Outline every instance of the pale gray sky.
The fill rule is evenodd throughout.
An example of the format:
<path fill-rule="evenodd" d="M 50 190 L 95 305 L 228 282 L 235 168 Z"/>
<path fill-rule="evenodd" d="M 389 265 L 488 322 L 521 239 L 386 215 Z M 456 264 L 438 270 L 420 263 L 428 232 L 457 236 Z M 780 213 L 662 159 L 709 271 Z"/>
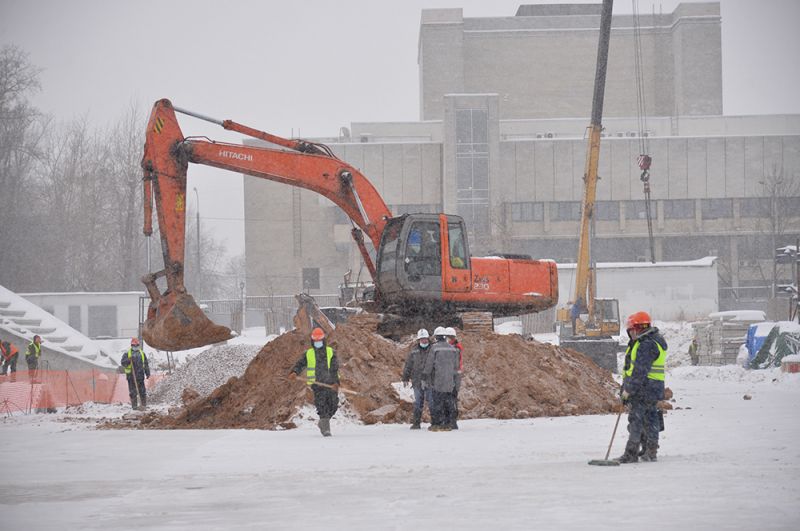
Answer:
<path fill-rule="evenodd" d="M 138 102 L 145 114 L 156 99 L 167 97 L 178 105 L 221 119 L 230 119 L 280 135 L 333 136 L 352 121 L 415 121 L 419 114 L 417 51 L 420 12 L 422 8 L 463 7 L 465 16 L 513 16 L 521 1 L 437 0 L 244 1 L 168 0 L 109 1 L 105 0 L 0 0 L 0 45 L 14 43 L 29 53 L 31 62 L 44 69 L 41 78 L 43 89 L 33 100 L 39 108 L 65 120 L 85 115 L 100 127 L 123 115 L 131 102 Z M 800 31 L 800 0 L 721 0 L 724 114 L 761 114 L 800 113 Z M 189 187 L 198 186 L 203 228 L 224 239 L 233 254 L 243 252 L 241 177 L 228 172 L 192 166 Z M 187 117 L 181 124 L 186 135 L 206 135 L 214 139 L 236 142 L 242 137 Z M 639 12 L 672 11 L 678 2 L 640 0 Z M 614 13 L 630 13 L 631 0 L 616 0 Z"/>

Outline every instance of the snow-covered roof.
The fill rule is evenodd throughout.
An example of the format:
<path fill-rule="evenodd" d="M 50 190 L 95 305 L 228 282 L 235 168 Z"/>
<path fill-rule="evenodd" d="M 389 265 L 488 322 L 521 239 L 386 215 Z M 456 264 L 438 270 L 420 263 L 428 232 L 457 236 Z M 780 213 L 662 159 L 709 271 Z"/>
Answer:
<path fill-rule="evenodd" d="M 0 285 L 0 328 L 9 334 L 23 337 L 28 340 L 32 340 L 34 335 L 40 335 L 46 348 L 63 355 L 105 368 L 114 368 L 118 365 L 115 360 L 116 354 L 105 352 L 96 343 L 51 314 L 17 294 Z"/>
<path fill-rule="evenodd" d="M 709 314 L 709 318 L 713 319 L 737 321 L 764 321 L 766 317 L 765 312 L 756 310 L 733 310 L 729 311 L 714 312 Z"/>
<path fill-rule="evenodd" d="M 713 266 L 717 258 L 716 256 L 710 256 L 689 261 L 663 261 L 654 263 L 650 262 L 600 262 L 596 263 L 596 269 L 645 268 L 682 267 L 709 267 Z M 576 265 L 572 263 L 557 264 L 559 269 L 574 269 Z"/>

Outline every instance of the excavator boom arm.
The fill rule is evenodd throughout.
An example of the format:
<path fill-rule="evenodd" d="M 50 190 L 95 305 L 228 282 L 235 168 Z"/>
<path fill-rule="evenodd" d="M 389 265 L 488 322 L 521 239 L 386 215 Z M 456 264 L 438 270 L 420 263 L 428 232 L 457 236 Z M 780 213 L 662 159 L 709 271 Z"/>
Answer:
<path fill-rule="evenodd" d="M 151 299 L 143 334 L 150 345 L 167 350 L 200 346 L 227 338 L 230 334 L 229 329 L 215 325 L 204 316 L 185 289 L 184 278 L 186 182 L 189 163 L 203 164 L 312 190 L 326 197 L 341 208 L 360 230 L 354 229 L 353 234 L 368 268 L 374 277 L 375 267 L 360 235 L 362 230 L 377 250 L 387 220 L 392 215 L 377 191 L 361 172 L 337 158 L 324 146 L 300 140 L 286 139 L 250 128 L 229 120 L 222 122 L 182 110 L 188 114 L 217 123 L 223 127 L 281 146 L 285 149 L 250 146 L 216 142 L 203 138 L 185 138 L 177 121 L 176 110 L 169 100 L 163 99 L 155 103 L 148 122 L 142 167 L 144 174 L 144 234 L 152 235 L 152 203 L 156 207 L 165 266 L 164 270 L 146 275 L 143 279 Z M 159 276 L 166 277 L 167 288 L 163 295 L 155 284 Z M 172 339 L 182 335 L 179 341 Z"/>

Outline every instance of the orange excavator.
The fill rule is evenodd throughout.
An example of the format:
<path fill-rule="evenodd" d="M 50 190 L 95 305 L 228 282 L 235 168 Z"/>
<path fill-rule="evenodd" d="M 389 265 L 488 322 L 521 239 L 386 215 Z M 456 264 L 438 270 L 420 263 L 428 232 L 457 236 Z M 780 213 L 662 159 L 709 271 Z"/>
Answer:
<path fill-rule="evenodd" d="M 163 99 L 155 103 L 148 122 L 142 167 L 144 174 L 144 233 L 151 236 L 153 201 L 157 212 L 165 269 L 144 276 L 143 280 L 151 300 L 142 336 L 151 346 L 165 350 L 181 350 L 223 341 L 231 337 L 230 330 L 211 322 L 187 292 L 184 283 L 185 217 L 187 171 L 189 163 L 202 164 L 304 188 L 325 196 L 345 212 L 353 224 L 352 235 L 375 285 L 375 308 L 379 311 L 407 317 L 428 315 L 438 319 L 461 312 L 491 312 L 497 316 L 516 315 L 540 311 L 554 306 L 558 299 L 557 269 L 554 261 L 515 256 L 470 257 L 464 220 L 456 215 L 415 213 L 395 217 L 371 183 L 360 171 L 335 156 L 327 146 L 302 139 L 287 139 L 254 129 L 230 120 L 221 121 L 174 106 L 169 100 Z M 265 147 L 217 142 L 203 137 L 184 137 L 176 116 L 176 112 L 202 119 L 267 143 Z M 162 293 L 155 281 L 162 276 L 166 278 L 166 290 Z M 374 249 L 374 263 L 364 237 Z"/>

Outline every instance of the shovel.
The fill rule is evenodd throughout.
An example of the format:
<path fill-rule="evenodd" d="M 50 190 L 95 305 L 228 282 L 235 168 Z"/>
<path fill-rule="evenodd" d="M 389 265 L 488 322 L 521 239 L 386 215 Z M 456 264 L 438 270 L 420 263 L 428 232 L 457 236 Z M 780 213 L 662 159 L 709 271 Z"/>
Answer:
<path fill-rule="evenodd" d="M 614 438 L 617 430 L 620 419 L 622 414 L 622 409 L 618 415 L 615 424 L 614 429 L 612 433 L 611 440 L 609 444 L 607 452 L 604 459 L 595 459 L 588 462 L 589 465 L 604 466 L 618 466 L 621 464 L 617 461 L 613 460 L 609 460 L 609 457 Z"/>

